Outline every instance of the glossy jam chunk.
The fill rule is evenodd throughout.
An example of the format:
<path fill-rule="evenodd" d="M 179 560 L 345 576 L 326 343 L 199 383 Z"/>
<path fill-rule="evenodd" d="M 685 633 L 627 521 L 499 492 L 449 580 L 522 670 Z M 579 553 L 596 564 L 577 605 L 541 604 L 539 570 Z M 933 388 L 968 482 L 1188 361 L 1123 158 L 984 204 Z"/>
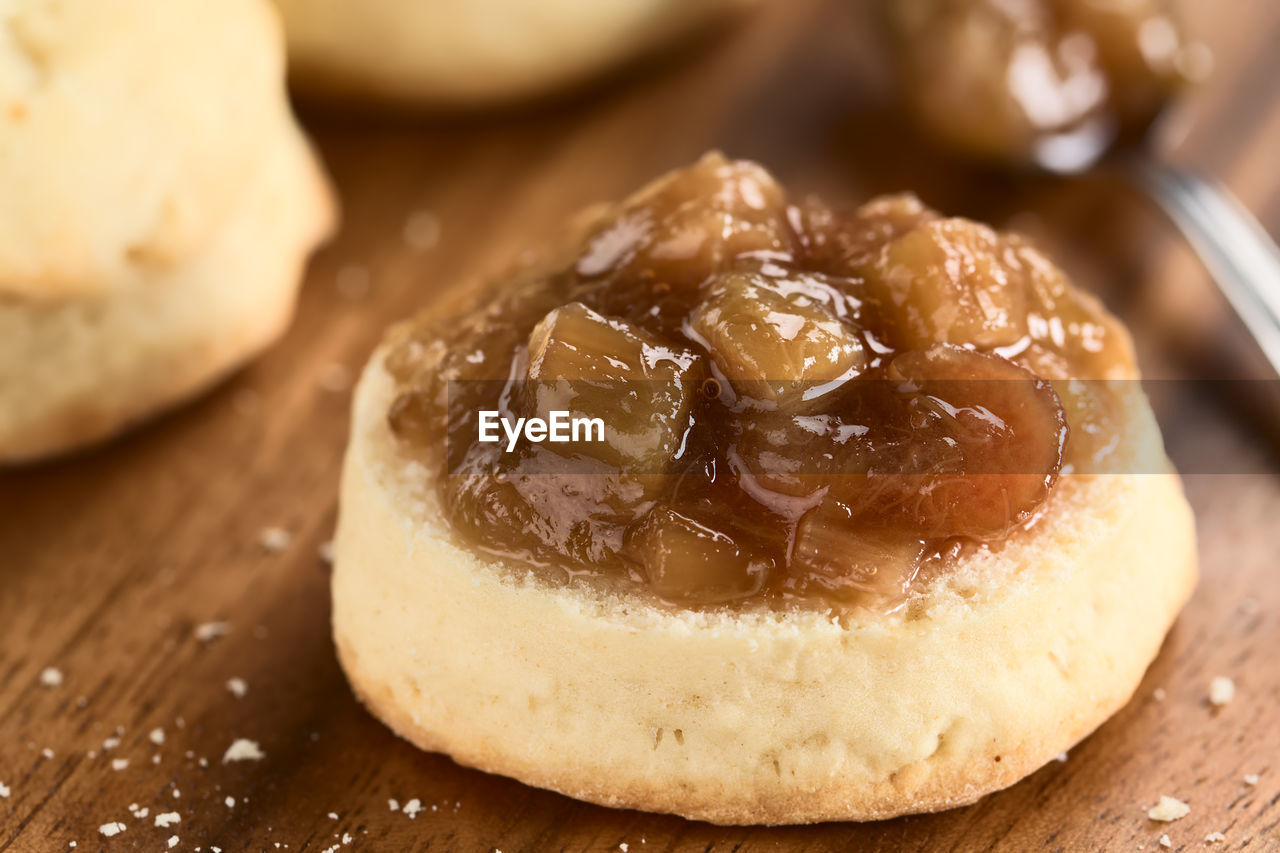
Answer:
<path fill-rule="evenodd" d="M 1115 323 L 1031 246 L 973 222 L 940 217 L 909 196 L 886 197 L 845 213 L 811 200 L 796 203 L 759 167 L 710 155 L 602 213 L 572 252 L 525 271 L 485 293 L 475 311 L 459 319 L 423 319 L 401 330 L 385 362 L 399 389 L 387 419 L 402 448 L 435 472 L 443 509 L 462 538 L 559 580 L 639 585 L 665 601 L 690 608 L 759 600 L 823 607 L 892 606 L 906 595 L 922 566 L 941 571 L 963 549 L 997 544 L 1037 519 L 1065 465 L 1089 458 L 1113 438 L 1105 390 L 1067 380 L 1132 374 L 1128 342 Z M 477 413 L 486 409 L 514 418 L 548 418 L 556 411 L 604 421 L 604 440 L 506 445 L 477 441 Z"/>
<path fill-rule="evenodd" d="M 1173 93 L 1195 74 L 1204 57 L 1183 41 L 1168 0 L 885 0 L 880 5 L 895 37 L 895 52 L 907 103 L 923 124 L 939 138 L 971 153 L 1001 159 L 1036 160 L 1052 167 L 1073 168 L 1086 163 L 1119 138 L 1140 136 Z"/>

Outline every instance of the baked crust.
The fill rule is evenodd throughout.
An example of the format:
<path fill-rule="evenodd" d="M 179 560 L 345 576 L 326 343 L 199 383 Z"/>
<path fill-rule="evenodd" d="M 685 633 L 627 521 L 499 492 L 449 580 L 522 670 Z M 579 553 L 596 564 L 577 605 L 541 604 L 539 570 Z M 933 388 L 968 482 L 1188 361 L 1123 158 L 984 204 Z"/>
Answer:
<path fill-rule="evenodd" d="M 54 301 L 0 295 L 0 464 L 30 461 L 104 439 L 130 423 L 202 390 L 275 340 L 289 323 L 307 254 L 332 229 L 335 207 L 320 166 L 296 127 L 282 122 L 240 195 L 237 208 L 204 249 L 178 266 L 158 274 L 141 269 L 116 277 L 104 293 L 70 297 Z"/>
<path fill-rule="evenodd" d="M 422 103 L 462 107 L 537 95 L 575 83 L 692 30 L 751 0 L 626 0 L 622 3 L 575 0 L 533 3 L 496 0 L 462 3 L 430 3 L 402 0 L 275 0 L 283 15 L 289 48 L 291 77 L 303 90 L 346 99 L 368 98 L 399 103 Z"/>
<path fill-rule="evenodd" d="M 646 594 L 591 585 L 557 586 L 467 549 L 441 519 L 436 490 L 426 469 L 400 456 L 384 419 L 394 388 L 376 353 L 356 392 L 351 442 L 345 460 L 333 580 L 333 624 L 339 658 L 359 698 L 395 731 L 421 748 L 448 753 L 458 762 L 600 804 L 672 813 L 717 823 L 765 824 L 875 819 L 964 805 L 1025 776 L 1090 733 L 1128 700 L 1196 582 L 1194 524 L 1177 475 L 1168 467 L 1154 420 L 1137 384 L 1127 400 L 1127 474 L 1062 477 L 1041 521 L 994 551 L 979 553 L 891 614 L 856 613 L 843 622 L 818 611 L 729 610 L 689 611 L 655 605 Z"/>

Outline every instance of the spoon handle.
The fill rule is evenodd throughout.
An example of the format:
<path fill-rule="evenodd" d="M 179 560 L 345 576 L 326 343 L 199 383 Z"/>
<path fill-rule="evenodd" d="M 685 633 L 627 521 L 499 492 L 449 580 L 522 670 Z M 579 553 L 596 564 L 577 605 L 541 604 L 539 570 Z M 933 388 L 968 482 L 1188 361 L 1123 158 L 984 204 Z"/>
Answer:
<path fill-rule="evenodd" d="M 1160 206 L 1183 234 L 1255 340 L 1275 371 L 1280 375 L 1280 249 L 1258 221 L 1228 189 L 1217 181 L 1177 167 L 1141 159 L 1129 162 L 1127 172 L 1131 180 Z"/>

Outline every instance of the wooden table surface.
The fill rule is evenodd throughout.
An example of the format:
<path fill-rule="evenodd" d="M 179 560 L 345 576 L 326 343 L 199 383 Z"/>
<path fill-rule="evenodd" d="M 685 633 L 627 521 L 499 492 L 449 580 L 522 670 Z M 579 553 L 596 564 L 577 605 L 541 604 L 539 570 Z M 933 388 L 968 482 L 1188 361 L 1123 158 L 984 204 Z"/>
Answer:
<path fill-rule="evenodd" d="M 478 278 L 553 233 L 558 220 L 584 203 L 615 197 L 712 146 L 762 160 L 786 181 L 846 200 L 909 186 L 948 211 L 982 216 L 1030 232 L 1134 324 L 1149 373 L 1167 378 L 1247 376 L 1249 352 L 1200 268 L 1156 213 L 1117 187 L 1097 180 L 1063 184 L 978 174 L 898 134 L 875 48 L 856 3 L 776 0 L 741 25 L 567 101 L 499 116 L 375 121 L 305 113 L 342 194 L 346 225 L 312 265 L 295 324 L 282 344 L 207 396 L 106 447 L 70 460 L 0 476 L 0 779 L 0 851 L 159 850 L 176 834 L 178 850 L 326 850 L 610 850 L 1156 850 L 1164 832 L 1175 849 L 1200 850 L 1208 833 L 1226 834 L 1218 849 L 1280 851 L 1280 482 L 1275 422 L 1247 422 L 1228 383 L 1166 383 L 1157 403 L 1173 455 L 1192 472 L 1185 483 L 1198 515 L 1203 581 L 1130 705 L 1060 762 L 969 808 L 872 824 L 784 828 L 725 828 L 591 806 L 457 766 L 398 740 L 356 704 L 336 663 L 329 633 L 328 568 L 317 553 L 332 533 L 350 382 L 387 323 Z M 1218 51 L 1217 75 L 1172 117 L 1170 155 L 1223 176 L 1274 232 L 1280 232 L 1280 8 L 1271 0 L 1199 1 L 1189 10 L 1201 36 Z M 1155 824 L 1144 813 L 1164 793 L 1187 801 L 1192 812 L 1176 824 Z M 1216 711 L 1206 701 L 1210 679 L 1220 674 L 1235 679 L 1235 701 Z M 223 754 L 238 737 L 259 742 L 265 758 L 224 765 Z M 286 548 L 263 547 L 263 529 L 288 531 Z M 228 634 L 202 641 L 196 626 L 225 621 Z M 388 807 L 417 798 L 423 809 L 414 818 Z M 128 828 L 109 840 L 97 828 L 114 820 Z M 46 666 L 64 675 L 57 687 L 41 683 Z M 154 816 L 169 811 L 181 822 L 157 828 Z M 248 687 L 240 698 L 226 686 L 235 677 Z"/>

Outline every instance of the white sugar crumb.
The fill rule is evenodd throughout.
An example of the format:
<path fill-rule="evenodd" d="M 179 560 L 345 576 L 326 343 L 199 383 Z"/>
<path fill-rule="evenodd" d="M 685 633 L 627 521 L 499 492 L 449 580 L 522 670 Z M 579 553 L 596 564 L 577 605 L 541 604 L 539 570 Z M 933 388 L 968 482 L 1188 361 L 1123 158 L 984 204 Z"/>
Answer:
<path fill-rule="evenodd" d="M 57 668 L 51 666 L 43 669 L 39 677 L 40 682 L 43 686 L 52 688 L 62 685 L 64 678 L 63 673 Z"/>
<path fill-rule="evenodd" d="M 399 811 L 400 806 L 398 801 L 392 797 L 388 802 L 389 810 L 393 812 Z M 4 795 L 7 796 L 7 789 L 4 789 L 5 793 Z"/>
<path fill-rule="evenodd" d="M 350 844 L 354 837 L 349 833 L 344 832 L 341 840 L 343 844 Z"/>
<path fill-rule="evenodd" d="M 178 835 L 173 835 L 167 840 L 167 846 L 170 848 L 176 847 L 180 840 Z"/>
<path fill-rule="evenodd" d="M 338 271 L 335 281 L 336 289 L 341 297 L 351 300 L 359 300 L 367 296 L 371 288 L 371 275 L 361 264 L 346 264 Z"/>
<path fill-rule="evenodd" d="M 1259 782 L 1259 774 L 1246 774 L 1243 778 L 1244 784 L 1251 786 L 1256 786 Z"/>
<path fill-rule="evenodd" d="M 105 837 L 112 837 L 125 831 L 127 826 L 120 821 L 110 822 L 99 827 L 99 833 Z"/>
<path fill-rule="evenodd" d="M 334 558 L 334 549 L 333 542 L 330 540 L 320 544 L 318 548 L 318 555 L 321 561 L 327 565 L 332 565 Z"/>
<path fill-rule="evenodd" d="M 129 764 L 129 759 L 125 758 L 119 758 L 111 760 L 111 766 L 114 771 L 120 771 L 126 769 Z"/>
<path fill-rule="evenodd" d="M 292 534 L 283 527 L 272 526 L 262 529 L 259 538 L 259 544 L 265 550 L 272 553 L 284 552 L 292 542 Z"/>
<path fill-rule="evenodd" d="M 1162 688 L 1156 688 L 1153 692 L 1152 696 L 1155 701 L 1159 701 L 1161 702 L 1165 700 L 1167 695 L 1166 691 Z"/>
<path fill-rule="evenodd" d="M 1211 680 L 1209 692 L 1209 702 L 1216 707 L 1222 707 L 1231 702 L 1235 695 L 1235 685 L 1232 679 L 1224 676 L 1217 676 Z"/>
<path fill-rule="evenodd" d="M 234 741 L 225 752 L 222 760 L 224 764 L 232 761 L 259 760 L 265 757 L 257 742 L 243 738 L 239 738 Z"/>
<path fill-rule="evenodd" d="M 1054 760 L 1060 763 L 1066 763 L 1069 757 L 1067 752 L 1062 752 L 1057 755 Z"/>
<path fill-rule="evenodd" d="M 172 793 L 174 799 L 180 798 L 181 794 L 179 789 L 175 788 Z"/>
<path fill-rule="evenodd" d="M 5 783 L 0 783 L 0 798 L 9 798 L 11 793 L 11 789 Z"/>
<path fill-rule="evenodd" d="M 227 635 L 230 631 L 230 623 L 223 621 L 216 621 L 199 624 L 194 630 L 194 635 L 197 640 L 201 642 L 208 643 L 220 637 Z"/>
<path fill-rule="evenodd" d="M 417 814 L 422 810 L 422 804 L 418 798 L 413 798 L 406 803 L 403 808 L 403 812 L 412 819 L 415 819 Z"/>
<path fill-rule="evenodd" d="M 1205 844 L 1213 844 L 1225 842 L 1226 838 L 1222 832 L 1213 832 L 1206 835 L 1204 840 Z"/>
<path fill-rule="evenodd" d="M 162 728 L 156 727 L 150 731 L 148 737 L 152 744 L 161 745 L 165 742 L 165 734 Z"/>
<path fill-rule="evenodd" d="M 1162 834 L 1159 840 L 1160 846 L 1167 848 L 1172 848 L 1172 842 L 1167 834 Z"/>
<path fill-rule="evenodd" d="M 439 219 L 430 211 L 420 210 L 412 213 L 405 222 L 402 235 L 404 243 L 409 247 L 417 251 L 426 251 L 436 246 L 440 237 L 440 226 Z"/>
<path fill-rule="evenodd" d="M 327 815 L 331 820 L 339 820 L 339 815 L 335 812 L 330 811 Z"/>
<path fill-rule="evenodd" d="M 41 750 L 41 754 L 46 760 L 54 758 L 54 751 L 50 748 L 46 747 Z"/>
<path fill-rule="evenodd" d="M 629 845 L 625 842 L 618 844 L 619 849 L 622 853 L 626 853 L 629 849 Z"/>
<path fill-rule="evenodd" d="M 244 679 L 237 677 L 232 677 L 226 681 L 226 689 L 230 692 L 237 698 L 242 698 L 247 694 L 248 686 Z"/>
<path fill-rule="evenodd" d="M 235 805 L 235 799 L 231 796 L 226 796 L 224 802 L 227 808 L 233 808 Z"/>
<path fill-rule="evenodd" d="M 110 736 L 103 741 L 103 750 L 105 751 L 113 749 L 120 745 L 120 737 L 116 736 Z"/>
<path fill-rule="evenodd" d="M 159 827 L 166 828 L 181 821 L 180 815 L 176 812 L 167 812 L 165 813 L 157 814 L 154 820 L 154 826 Z"/>
<path fill-rule="evenodd" d="M 1186 816 L 1190 811 L 1189 805 L 1175 798 L 1162 795 L 1157 805 L 1148 811 L 1148 816 L 1151 820 L 1165 822 L 1178 820 Z"/>

